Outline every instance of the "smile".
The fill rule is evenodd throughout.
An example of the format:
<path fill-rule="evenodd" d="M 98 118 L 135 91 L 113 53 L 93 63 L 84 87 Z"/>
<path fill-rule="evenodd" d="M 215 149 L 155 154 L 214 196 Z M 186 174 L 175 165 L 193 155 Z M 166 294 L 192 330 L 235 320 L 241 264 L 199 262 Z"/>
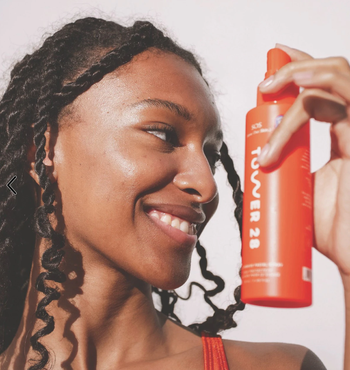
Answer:
<path fill-rule="evenodd" d="M 187 221 L 166 213 L 165 212 L 161 212 L 154 209 L 149 212 L 150 216 L 159 220 L 167 225 L 171 225 L 170 226 L 190 235 L 195 235 L 197 230 L 196 229 L 196 224 L 192 223 L 190 223 Z"/>

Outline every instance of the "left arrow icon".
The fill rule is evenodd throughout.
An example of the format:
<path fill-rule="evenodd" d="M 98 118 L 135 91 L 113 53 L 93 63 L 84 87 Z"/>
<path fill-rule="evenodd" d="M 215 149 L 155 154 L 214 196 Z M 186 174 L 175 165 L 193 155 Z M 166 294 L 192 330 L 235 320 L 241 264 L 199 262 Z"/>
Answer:
<path fill-rule="evenodd" d="M 17 177 L 18 176 L 14 176 L 7 184 L 7 186 L 16 196 L 17 192 L 11 187 L 11 183 L 15 181 Z"/>

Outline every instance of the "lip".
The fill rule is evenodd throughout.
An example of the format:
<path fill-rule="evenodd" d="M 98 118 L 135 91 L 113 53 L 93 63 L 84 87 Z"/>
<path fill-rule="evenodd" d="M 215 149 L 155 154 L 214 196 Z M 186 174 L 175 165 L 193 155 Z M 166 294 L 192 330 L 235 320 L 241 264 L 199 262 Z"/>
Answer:
<path fill-rule="evenodd" d="M 182 246 L 184 246 L 187 248 L 193 248 L 195 245 L 198 239 L 197 235 L 190 235 L 184 232 L 169 225 L 168 225 L 154 217 L 150 217 L 149 213 L 145 212 L 149 219 L 164 233 L 175 241 Z"/>

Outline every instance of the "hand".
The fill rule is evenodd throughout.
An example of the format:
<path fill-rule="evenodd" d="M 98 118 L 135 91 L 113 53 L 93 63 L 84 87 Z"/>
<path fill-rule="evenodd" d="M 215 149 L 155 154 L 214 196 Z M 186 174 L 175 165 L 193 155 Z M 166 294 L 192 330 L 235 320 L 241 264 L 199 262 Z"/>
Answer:
<path fill-rule="evenodd" d="M 348 61 L 341 57 L 332 57 L 321 59 L 315 59 L 303 52 L 280 44 L 275 45 L 290 55 L 292 61 L 275 73 L 272 83 L 265 87 L 260 86 L 261 93 L 274 93 L 292 81 L 299 86 L 304 88 L 279 125 L 273 132 L 268 142 L 267 152 L 265 157 L 258 158 L 261 166 L 270 165 L 277 161 L 283 148 L 294 133 L 311 118 L 324 122 L 330 122 L 331 148 L 331 158 L 324 166 L 313 174 L 314 186 L 314 247 L 337 265 L 341 274 L 350 277 L 350 67 Z"/>

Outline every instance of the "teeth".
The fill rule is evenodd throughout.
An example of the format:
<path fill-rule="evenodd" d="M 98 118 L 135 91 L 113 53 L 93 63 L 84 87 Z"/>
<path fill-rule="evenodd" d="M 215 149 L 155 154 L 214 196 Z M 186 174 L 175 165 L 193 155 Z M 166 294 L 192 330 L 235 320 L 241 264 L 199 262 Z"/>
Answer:
<path fill-rule="evenodd" d="M 182 222 L 181 222 L 180 226 L 180 230 L 186 233 L 188 233 L 189 229 L 189 225 L 188 222 L 184 221 Z"/>
<path fill-rule="evenodd" d="M 150 216 L 155 218 L 160 219 L 159 215 L 157 215 L 159 214 L 155 212 L 151 212 L 150 215 Z"/>
<path fill-rule="evenodd" d="M 175 218 L 171 223 L 171 226 L 176 228 L 179 229 L 180 229 L 180 222 L 179 220 Z"/>
<path fill-rule="evenodd" d="M 168 225 L 172 224 L 171 223 L 171 216 L 166 214 L 167 215 L 163 215 L 160 220 L 161 221 L 167 224 Z"/>
<path fill-rule="evenodd" d="M 163 213 L 161 216 L 155 209 L 150 212 L 150 216 L 155 218 L 160 219 L 160 221 L 175 228 L 180 230 L 188 234 L 193 235 L 196 233 L 196 226 L 186 221 L 182 221 L 168 214 Z"/>

